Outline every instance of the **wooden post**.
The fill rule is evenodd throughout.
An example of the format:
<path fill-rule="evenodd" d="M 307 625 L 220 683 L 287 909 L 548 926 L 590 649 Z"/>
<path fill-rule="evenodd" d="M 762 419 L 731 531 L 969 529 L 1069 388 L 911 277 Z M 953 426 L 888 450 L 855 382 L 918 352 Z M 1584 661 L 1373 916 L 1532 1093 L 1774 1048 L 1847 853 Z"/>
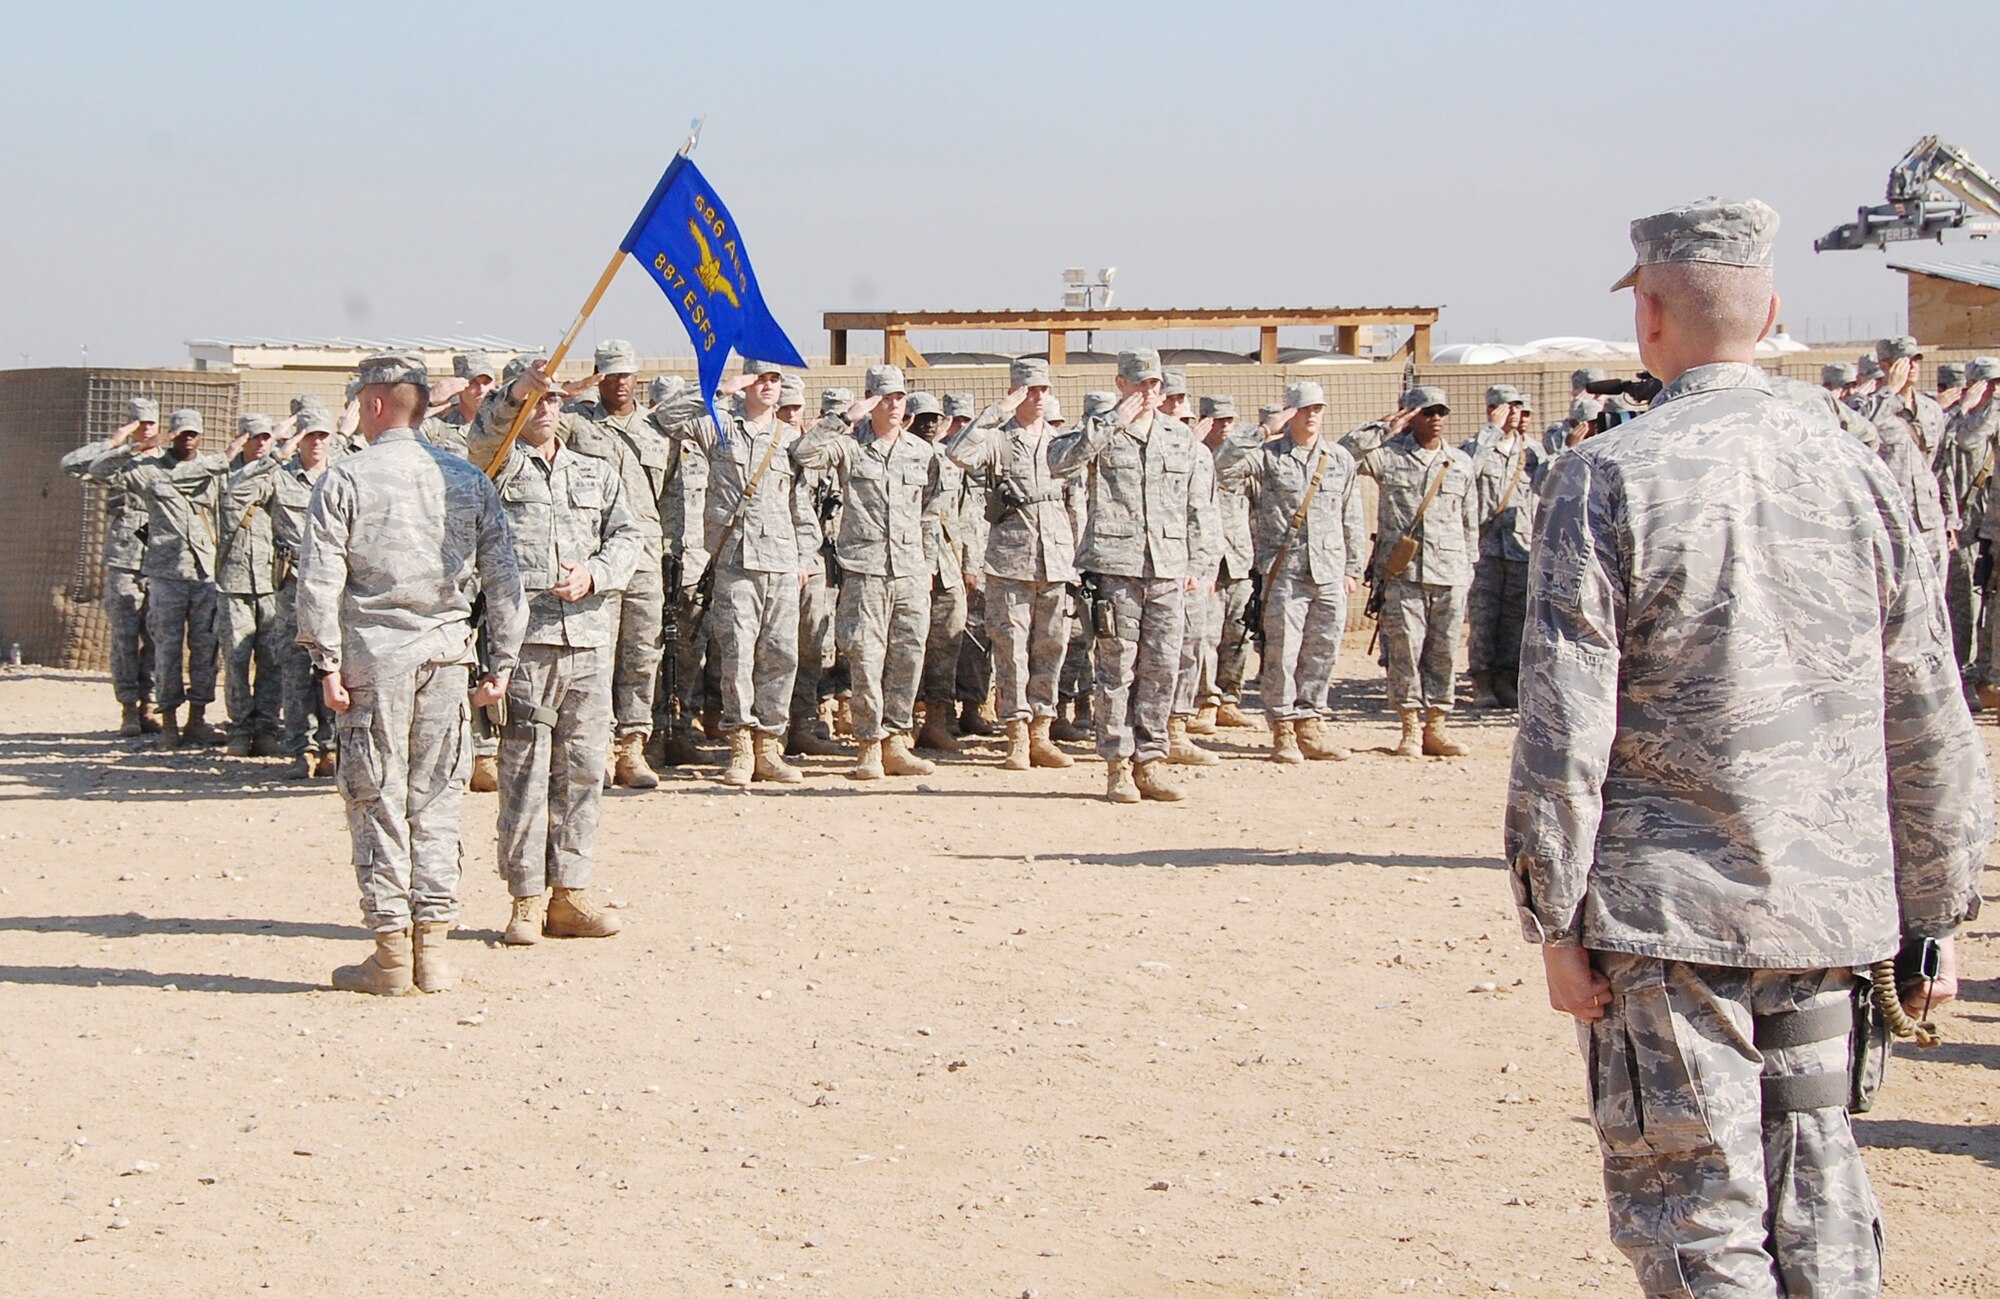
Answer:
<path fill-rule="evenodd" d="M 1421 366 L 1431 364 L 1431 326 L 1427 324 L 1418 324 L 1414 326 L 1411 341 L 1414 364 Z"/>
<path fill-rule="evenodd" d="M 1067 365 L 1066 331 L 1050 330 L 1047 335 L 1048 364 L 1052 367 Z"/>
<path fill-rule="evenodd" d="M 844 329 L 830 330 L 830 343 L 829 364 L 835 366 L 845 366 L 848 362 L 848 331 Z"/>
<path fill-rule="evenodd" d="M 1351 356 L 1359 356 L 1359 337 L 1360 327 L 1353 325 L 1339 325 L 1337 329 L 1337 351 L 1341 354 Z"/>
<path fill-rule="evenodd" d="M 904 330 L 895 328 L 884 328 L 884 363 L 902 368 L 928 368 L 928 360 L 909 344 Z"/>
<path fill-rule="evenodd" d="M 1274 325 L 1260 326 L 1259 349 L 1259 362 L 1265 365 L 1275 365 L 1278 361 L 1278 328 Z"/>

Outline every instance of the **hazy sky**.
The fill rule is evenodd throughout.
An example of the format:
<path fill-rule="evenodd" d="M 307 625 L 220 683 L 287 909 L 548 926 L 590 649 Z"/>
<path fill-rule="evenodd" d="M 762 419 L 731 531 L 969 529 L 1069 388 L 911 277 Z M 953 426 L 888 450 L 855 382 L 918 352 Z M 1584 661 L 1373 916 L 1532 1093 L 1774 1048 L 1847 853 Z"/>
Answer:
<path fill-rule="evenodd" d="M 1120 306 L 1442 305 L 1449 340 L 1630 334 L 1629 297 L 1605 291 L 1629 263 L 1628 218 L 1709 192 L 1763 197 L 1782 214 L 1779 283 L 1795 335 L 1886 330 L 1903 309 L 1903 282 L 1876 252 L 1813 255 L 1811 241 L 1880 196 L 1888 168 L 1917 137 L 1935 131 L 2000 169 L 2000 140 L 1983 83 L 1965 68 L 2000 27 L 1990 3 L 1374 3 L 843 3 L 389 4 L 79 3 L 8 7 L 1 81 L 0 365 L 122 364 L 182 364 L 192 337 L 481 333 L 551 344 L 563 329 L 697 112 L 709 117 L 697 159 L 740 221 L 769 301 L 804 353 L 824 354 L 823 310 L 1056 306 L 1061 266 L 1117 264 Z M 676 317 L 642 271 L 627 266 L 585 337 L 631 337 L 644 355 L 687 350 Z M 1904 259 L 1989 257 L 1981 246 L 1902 245 Z"/>

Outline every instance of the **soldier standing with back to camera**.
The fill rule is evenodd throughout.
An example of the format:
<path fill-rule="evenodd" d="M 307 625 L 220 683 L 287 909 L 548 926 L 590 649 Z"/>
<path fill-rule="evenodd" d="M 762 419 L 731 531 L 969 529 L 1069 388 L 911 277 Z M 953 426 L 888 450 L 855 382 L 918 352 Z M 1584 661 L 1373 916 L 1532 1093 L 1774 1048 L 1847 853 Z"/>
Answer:
<path fill-rule="evenodd" d="M 1613 1236 L 1649 1295 L 1873 1297 L 1880 1290 L 1880 1216 L 1845 1112 L 1855 1089 L 1857 967 L 1891 956 L 1902 939 L 1946 939 L 1946 969 L 1908 1000 L 1954 993 L 1948 936 L 1979 909 L 1978 881 L 1993 834 L 1993 800 L 1982 749 L 1958 694 L 1934 567 L 1891 474 L 1832 421 L 1776 396 L 1755 363 L 1756 345 L 1778 313 L 1770 272 L 1777 216 L 1761 202 L 1706 199 L 1632 223 L 1637 265 L 1614 288 L 1632 287 L 1641 360 L 1665 384 L 1648 413 L 1554 460 L 1540 501 L 1505 848 L 1525 937 L 1542 945 L 1551 1005 L 1577 1018 Z"/>

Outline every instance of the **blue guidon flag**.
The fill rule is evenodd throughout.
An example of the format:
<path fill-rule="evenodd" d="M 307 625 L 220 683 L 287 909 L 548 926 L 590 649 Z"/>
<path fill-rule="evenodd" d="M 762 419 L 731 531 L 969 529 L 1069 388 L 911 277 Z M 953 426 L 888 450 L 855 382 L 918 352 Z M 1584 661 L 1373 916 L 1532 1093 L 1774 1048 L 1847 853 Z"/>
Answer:
<path fill-rule="evenodd" d="M 764 303 L 740 230 L 710 184 L 686 155 L 678 155 L 666 170 L 620 246 L 646 267 L 680 316 L 697 351 L 700 388 L 712 418 L 714 393 L 732 348 L 742 356 L 804 368 L 805 362 Z"/>

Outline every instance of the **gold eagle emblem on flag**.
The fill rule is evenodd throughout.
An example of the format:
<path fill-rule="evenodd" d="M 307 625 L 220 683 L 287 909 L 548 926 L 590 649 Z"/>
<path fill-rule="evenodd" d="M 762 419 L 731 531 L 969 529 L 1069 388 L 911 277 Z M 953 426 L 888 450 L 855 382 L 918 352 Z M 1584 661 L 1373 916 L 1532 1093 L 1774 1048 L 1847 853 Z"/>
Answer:
<path fill-rule="evenodd" d="M 741 305 L 736 291 L 710 247 L 709 243 L 697 222 L 690 218 L 688 227 L 699 249 L 699 263 L 696 269 L 697 278 L 711 296 L 719 292 L 732 306 L 740 311 Z"/>

